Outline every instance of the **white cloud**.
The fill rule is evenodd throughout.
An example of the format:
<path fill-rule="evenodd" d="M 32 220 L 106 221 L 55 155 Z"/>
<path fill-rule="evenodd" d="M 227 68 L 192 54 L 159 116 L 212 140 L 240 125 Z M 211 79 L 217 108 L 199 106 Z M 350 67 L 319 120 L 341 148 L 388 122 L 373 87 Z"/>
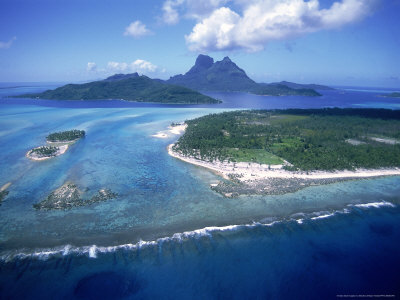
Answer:
<path fill-rule="evenodd" d="M 126 36 L 131 36 L 137 38 L 148 35 L 152 34 L 152 32 L 148 29 L 147 29 L 145 24 L 144 24 L 140 21 L 134 21 L 136 22 L 132 22 L 128 27 L 126 27 L 124 34 Z"/>
<path fill-rule="evenodd" d="M 13 43 L 16 39 L 16 37 L 14 37 L 7 42 L 1 42 L 0 40 L 0 49 L 7 49 L 11 47 Z"/>
<path fill-rule="evenodd" d="M 148 73 L 152 73 L 158 70 L 158 67 L 150 62 L 145 60 L 139 59 L 137 59 L 131 63 L 121 62 L 114 62 L 112 61 L 107 63 L 107 70 L 110 72 L 129 72 Z"/>
<path fill-rule="evenodd" d="M 157 70 L 157 66 L 147 61 L 139 59 L 138 59 L 131 64 L 131 69 L 138 71 L 145 72 L 153 72 Z"/>
<path fill-rule="evenodd" d="M 200 52 L 240 49 L 252 52 L 262 50 L 267 43 L 274 40 L 283 40 L 318 31 L 339 28 L 347 24 L 361 20 L 372 12 L 373 4 L 378 0 L 344 0 L 333 3 L 331 7 L 326 9 L 320 9 L 318 0 L 250 0 L 246 1 L 240 0 L 232 0 L 242 9 L 239 13 L 228 7 L 218 7 L 209 15 L 203 18 L 195 25 L 190 34 L 185 36 L 187 44 L 190 50 Z"/>
<path fill-rule="evenodd" d="M 162 8 L 163 12 L 163 21 L 168 24 L 174 24 L 178 23 L 179 19 L 179 15 L 178 8 L 180 6 L 184 3 L 184 0 L 169 0 L 165 1 Z"/>
<path fill-rule="evenodd" d="M 107 67 L 107 69 L 116 72 L 123 72 L 127 71 L 128 67 L 128 64 L 124 62 L 108 62 Z"/>
<path fill-rule="evenodd" d="M 96 63 L 92 62 L 88 62 L 87 65 L 87 71 L 90 72 L 95 72 L 97 71 L 97 67 Z"/>
<path fill-rule="evenodd" d="M 199 20 L 207 16 L 220 6 L 225 4 L 231 1 L 231 0 L 174 0 L 166 0 L 164 3 L 162 8 L 163 12 L 163 16 L 162 18 L 165 23 L 170 25 L 178 23 L 181 17 L 182 16 L 186 18 L 193 18 Z"/>

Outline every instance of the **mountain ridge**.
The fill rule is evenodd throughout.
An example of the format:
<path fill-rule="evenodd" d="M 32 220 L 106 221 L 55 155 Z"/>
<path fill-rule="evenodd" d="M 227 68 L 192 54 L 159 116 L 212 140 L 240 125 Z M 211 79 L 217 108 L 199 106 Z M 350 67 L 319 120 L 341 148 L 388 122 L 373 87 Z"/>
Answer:
<path fill-rule="evenodd" d="M 33 94 L 29 94 L 14 96 L 19 98 L 23 97 L 53 100 L 106 100 L 111 99 L 132 101 L 141 102 L 151 102 L 177 104 L 203 104 L 220 103 L 220 101 L 185 87 L 167 84 L 143 75 L 139 76 L 136 72 L 131 74 L 116 74 L 103 80 L 80 84 L 68 84 L 52 90 L 48 90 L 41 93 Z"/>
<path fill-rule="evenodd" d="M 170 77 L 166 82 L 170 84 L 174 84 L 183 86 L 200 91 L 233 91 L 248 92 L 261 95 L 271 95 L 275 96 L 292 95 L 317 96 L 322 96 L 312 87 L 324 87 L 317 85 L 304 85 L 287 82 L 269 84 L 265 83 L 257 83 L 248 76 L 245 71 L 238 66 L 227 56 L 220 61 L 216 61 L 211 57 L 206 55 L 200 54 L 197 58 L 194 66 L 188 72 Z"/>

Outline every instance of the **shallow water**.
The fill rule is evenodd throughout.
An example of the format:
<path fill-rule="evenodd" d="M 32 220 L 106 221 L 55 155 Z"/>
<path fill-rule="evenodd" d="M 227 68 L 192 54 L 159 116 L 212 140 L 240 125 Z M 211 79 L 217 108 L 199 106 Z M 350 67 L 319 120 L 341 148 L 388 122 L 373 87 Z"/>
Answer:
<path fill-rule="evenodd" d="M 400 100 L 377 97 L 374 93 L 357 92 L 323 91 L 324 96 L 319 98 L 295 97 L 266 97 L 237 93 L 209 93 L 225 100 L 222 105 L 203 107 L 162 105 L 113 101 L 73 102 L 0 98 L 0 187 L 10 181 L 9 194 L 0 207 L 0 297 L 24 298 L 34 294 L 47 298 L 86 297 L 94 293 L 99 285 L 104 287 L 103 294 L 111 297 L 174 298 L 293 298 L 301 290 L 300 298 L 317 299 L 324 291 L 337 294 L 374 291 L 368 283 L 377 280 L 376 291 L 394 293 L 399 279 L 394 274 L 395 266 L 399 266 L 398 258 L 384 254 L 399 251 L 399 234 L 400 176 L 359 180 L 306 188 L 295 193 L 276 196 L 258 196 L 227 199 L 213 192 L 208 186 L 221 178 L 208 171 L 172 158 L 166 153 L 166 146 L 179 138 L 171 133 L 165 140 L 151 136 L 166 129 L 169 124 L 211 113 L 247 107 L 259 108 L 314 107 L 336 106 L 341 107 L 372 106 L 397 108 Z M 32 206 L 67 181 L 74 182 L 90 196 L 102 188 L 109 188 L 120 194 L 117 199 L 65 211 L 36 211 Z M 85 129 L 86 137 L 75 144 L 62 156 L 43 162 L 30 161 L 24 155 L 29 149 L 44 144 L 48 133 L 72 128 Z M 317 289 L 321 293 L 306 297 L 313 287 L 312 280 L 323 277 Z M 370 273 L 383 265 L 389 270 L 381 279 Z M 13 88 L 0 90 L 3 96 L 17 93 Z M 372 264 L 367 268 L 363 263 L 370 258 Z M 45 88 L 35 86 L 33 92 Z M 349 282 L 339 278 L 347 275 Z M 371 243 L 380 245 L 372 250 Z M 389 283 L 380 282 L 385 277 Z"/>

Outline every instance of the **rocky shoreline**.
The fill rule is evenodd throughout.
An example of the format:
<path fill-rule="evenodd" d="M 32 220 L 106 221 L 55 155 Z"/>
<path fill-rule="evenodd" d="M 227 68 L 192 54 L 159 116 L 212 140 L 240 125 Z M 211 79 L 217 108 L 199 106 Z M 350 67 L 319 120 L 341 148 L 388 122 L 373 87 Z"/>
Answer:
<path fill-rule="evenodd" d="M 400 168 L 380 169 L 367 169 L 335 171 L 331 172 L 323 171 L 304 172 L 298 171 L 288 171 L 283 169 L 281 165 L 265 165 L 253 163 L 237 163 L 216 161 L 212 162 L 206 161 L 193 157 L 187 157 L 178 152 L 173 149 L 173 143 L 167 147 L 169 155 L 191 164 L 206 168 L 220 175 L 224 179 L 217 183 L 211 184 L 211 189 L 225 197 L 237 197 L 241 195 L 277 195 L 295 192 L 309 186 L 322 185 L 351 180 L 387 176 L 396 176 L 400 175 Z"/>
<path fill-rule="evenodd" d="M 90 198 L 85 199 L 81 196 L 88 191 L 87 190 L 84 192 L 80 191 L 77 186 L 73 183 L 67 182 L 60 187 L 49 194 L 45 199 L 40 202 L 33 205 L 34 208 L 38 210 L 65 210 L 77 207 L 85 206 L 113 199 L 118 197 L 118 194 L 113 192 L 109 189 L 101 189 L 94 195 Z"/>
<path fill-rule="evenodd" d="M 289 179 L 283 178 L 267 178 L 269 179 L 253 180 L 243 182 L 235 179 L 222 181 L 211 185 L 212 190 L 228 198 L 237 197 L 243 195 L 279 195 L 296 192 L 306 187 L 330 184 L 345 181 L 353 180 L 356 178 L 328 179 L 307 179 L 293 178 Z"/>

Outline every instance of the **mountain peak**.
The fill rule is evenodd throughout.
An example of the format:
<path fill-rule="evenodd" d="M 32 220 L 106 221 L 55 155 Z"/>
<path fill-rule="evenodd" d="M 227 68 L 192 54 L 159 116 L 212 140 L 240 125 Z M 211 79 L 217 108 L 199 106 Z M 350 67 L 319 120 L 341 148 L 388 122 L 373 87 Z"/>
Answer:
<path fill-rule="evenodd" d="M 167 82 L 174 84 L 181 85 L 199 90 L 230 91 L 251 90 L 257 84 L 247 76 L 245 72 L 236 65 L 229 57 L 225 57 L 223 60 L 214 62 L 214 59 L 206 55 L 199 55 L 196 60 L 195 64 L 185 75 L 178 75 L 170 78 Z"/>
<path fill-rule="evenodd" d="M 222 60 L 214 62 L 214 59 L 206 55 L 199 55 L 196 60 L 195 64 L 185 75 L 177 75 L 170 78 L 166 83 L 184 86 L 195 90 L 218 91 L 239 91 L 250 92 L 262 95 L 273 95 L 277 96 L 284 95 L 294 95 L 319 96 L 320 94 L 316 92 L 311 88 L 306 88 L 304 87 L 297 89 L 289 87 L 283 84 L 259 84 L 257 83 L 247 76 L 246 72 L 238 66 L 227 56 L 222 59 Z"/>
<path fill-rule="evenodd" d="M 211 67 L 214 63 L 214 59 L 209 56 L 201 54 L 197 57 L 195 64 L 186 74 L 190 75 L 195 74 L 201 73 L 205 71 Z"/>
<path fill-rule="evenodd" d="M 200 66 L 207 68 L 211 67 L 214 62 L 214 59 L 211 57 L 206 55 L 200 54 L 197 58 L 195 64 L 195 65 Z"/>

